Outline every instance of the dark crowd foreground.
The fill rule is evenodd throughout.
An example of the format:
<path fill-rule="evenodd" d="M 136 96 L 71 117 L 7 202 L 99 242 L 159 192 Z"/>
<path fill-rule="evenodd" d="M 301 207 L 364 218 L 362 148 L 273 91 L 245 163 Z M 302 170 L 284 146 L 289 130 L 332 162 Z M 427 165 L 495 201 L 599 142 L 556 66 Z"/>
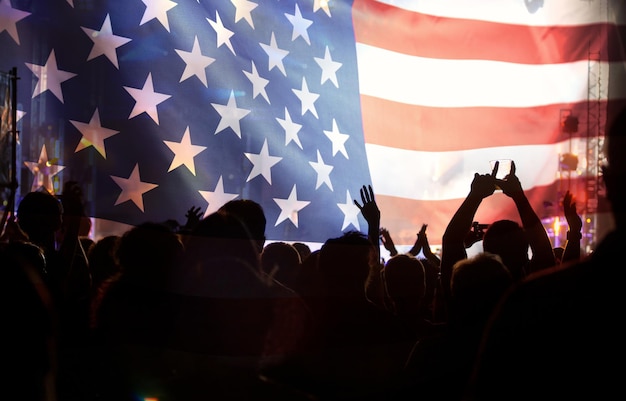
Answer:
<path fill-rule="evenodd" d="M 41 191 L 27 193 L 3 230 L 0 250 L 4 339 L 2 391 L 13 399 L 46 401 L 155 400 L 454 400 L 621 399 L 624 330 L 619 318 L 624 269 L 620 246 L 626 238 L 626 161 L 621 154 L 626 147 L 626 110 L 609 123 L 607 161 L 602 176 L 616 226 L 590 255 L 580 255 L 582 221 L 576 210 L 576 199 L 567 191 L 561 203 L 569 227 L 565 248 L 552 248 L 548 235 L 524 193 L 513 164 L 510 175 L 496 180 L 497 165 L 489 174 L 476 173 L 466 196 L 444 231 L 440 256 L 431 252 L 425 223 L 417 234 L 414 246 L 407 253 L 398 253 L 390 232 L 381 226 L 381 216 L 372 187 L 364 185 L 355 203 L 368 224 L 367 233 L 352 231 L 339 233 L 314 251 L 302 243 L 265 242 L 265 213 L 255 200 L 232 200 L 204 218 L 199 207 L 190 207 L 183 226 L 169 222 L 146 222 L 121 234 L 92 241 L 86 235 L 90 228 L 79 183 L 67 182 L 60 197 Z M 493 194 L 497 186 L 515 204 L 521 221 L 497 220 L 482 228 L 473 219 L 483 200 Z M 482 240 L 483 252 L 468 258 L 467 247 Z M 389 253 L 381 256 L 379 243 Z"/>

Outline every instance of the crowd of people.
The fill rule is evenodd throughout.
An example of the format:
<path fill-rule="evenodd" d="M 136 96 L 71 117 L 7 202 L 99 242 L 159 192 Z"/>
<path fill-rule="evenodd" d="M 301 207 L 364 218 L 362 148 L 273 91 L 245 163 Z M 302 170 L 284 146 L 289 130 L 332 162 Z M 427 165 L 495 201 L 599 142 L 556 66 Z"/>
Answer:
<path fill-rule="evenodd" d="M 566 193 L 561 206 L 569 228 L 565 248 L 555 249 L 516 176 L 515 165 L 504 179 L 496 179 L 497 164 L 489 174 L 475 174 L 467 196 L 451 218 L 441 240 L 441 255 L 432 252 L 424 223 L 408 253 L 398 253 L 391 233 L 381 225 L 381 216 L 372 186 L 364 185 L 355 203 L 367 223 L 367 232 L 343 231 L 313 251 L 304 243 L 266 242 L 263 208 L 252 199 L 232 200 L 204 218 L 199 207 L 190 207 L 183 227 L 148 221 L 120 234 L 91 241 L 80 183 L 67 182 L 60 197 L 38 190 L 24 196 L 3 231 L 1 239 L 3 325 L 5 334 L 3 391 L 24 400 L 52 401 L 195 400 L 467 400 L 605 399 L 619 397 L 623 330 L 618 320 L 622 276 L 620 244 L 624 242 L 626 162 L 619 152 L 626 148 L 626 110 L 612 120 L 607 134 L 608 160 L 602 174 L 616 226 L 590 255 L 580 255 L 582 222 L 572 193 Z M 519 211 L 519 221 L 505 220 L 492 221 L 480 238 L 473 237 L 475 212 L 499 187 Z M 467 248 L 482 239 L 482 252 L 468 257 Z M 381 255 L 381 245 L 390 255 Z"/>

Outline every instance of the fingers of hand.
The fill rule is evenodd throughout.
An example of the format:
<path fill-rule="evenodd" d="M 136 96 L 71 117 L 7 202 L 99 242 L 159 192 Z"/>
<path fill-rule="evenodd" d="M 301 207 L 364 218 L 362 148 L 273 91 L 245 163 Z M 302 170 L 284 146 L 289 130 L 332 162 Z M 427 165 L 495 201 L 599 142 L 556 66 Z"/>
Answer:
<path fill-rule="evenodd" d="M 499 167 L 499 161 L 497 161 L 494 163 L 494 167 L 491 174 L 494 177 L 496 177 Z"/>
<path fill-rule="evenodd" d="M 361 189 L 361 196 L 363 203 L 368 203 L 372 200 L 370 198 L 370 194 L 368 191 L 366 186 L 364 185 Z"/>
<path fill-rule="evenodd" d="M 371 185 L 365 186 L 367 185 L 363 185 L 361 189 L 360 188 L 361 199 L 364 204 L 374 202 L 374 194 Z"/>

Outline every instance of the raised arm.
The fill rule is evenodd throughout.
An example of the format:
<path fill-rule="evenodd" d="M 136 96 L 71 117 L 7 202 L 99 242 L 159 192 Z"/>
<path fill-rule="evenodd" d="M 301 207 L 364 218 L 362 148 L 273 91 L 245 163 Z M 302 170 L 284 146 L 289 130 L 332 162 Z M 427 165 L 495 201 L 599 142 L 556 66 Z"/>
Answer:
<path fill-rule="evenodd" d="M 380 247 L 379 243 L 380 227 L 380 211 L 375 201 L 373 189 L 372 189 L 371 185 L 365 186 L 365 185 L 361 188 L 360 192 L 362 204 L 360 204 L 355 198 L 354 203 L 358 208 L 368 224 L 368 237 L 375 249 L 376 255 L 376 261 L 380 262 Z"/>
<path fill-rule="evenodd" d="M 186 220 L 184 225 L 179 229 L 180 233 L 191 233 L 192 231 L 197 225 L 203 217 L 203 213 L 200 207 L 191 206 L 187 211 L 185 215 Z"/>
<path fill-rule="evenodd" d="M 398 254 L 398 252 L 395 246 L 395 244 L 389 232 L 386 228 L 382 227 L 380 229 L 380 236 L 382 243 L 385 248 L 385 249 L 389 251 L 391 257 L 392 257 Z"/>
<path fill-rule="evenodd" d="M 426 231 L 428 224 L 423 224 L 417 236 L 416 241 L 412 248 L 408 252 L 415 256 L 417 256 L 421 250 L 423 255 L 429 262 L 435 266 L 440 267 L 441 261 L 438 256 L 433 253 L 430 247 Z"/>
<path fill-rule="evenodd" d="M 512 162 L 510 173 L 502 180 L 497 180 L 497 185 L 502 189 L 504 194 L 510 197 L 514 202 L 518 211 L 523 227 L 527 234 L 529 243 L 532 253 L 532 258 L 530 262 L 528 274 L 555 265 L 556 261 L 549 237 L 540 219 L 532 207 L 522 188 L 521 184 L 516 174 L 516 167 L 514 162 Z"/>
<path fill-rule="evenodd" d="M 568 190 L 563 199 L 563 206 L 564 214 L 568 224 L 567 240 L 564 252 L 563 251 L 562 263 L 568 261 L 579 259 L 581 254 L 582 220 L 576 210 L 576 201 L 573 195 Z"/>
<path fill-rule="evenodd" d="M 411 255 L 416 256 L 422 251 L 425 233 L 427 226 L 427 224 L 423 224 L 420 230 L 420 232 L 416 234 L 416 239 L 414 244 L 410 250 L 407 252 L 411 254 Z"/>
<path fill-rule="evenodd" d="M 372 245 L 372 251 L 373 253 L 368 276 L 365 286 L 366 296 L 369 301 L 378 306 L 383 307 L 383 289 L 381 276 L 382 264 L 381 260 L 379 239 L 380 231 L 380 211 L 375 201 L 372 185 L 364 186 L 360 189 L 361 200 L 360 204 L 355 198 L 354 203 L 358 208 L 368 224 L 368 237 Z"/>
<path fill-rule="evenodd" d="M 442 242 L 441 275 L 441 284 L 446 304 L 449 304 L 450 298 L 450 282 L 453 265 L 458 261 L 467 257 L 464 241 L 467 234 L 470 230 L 477 210 L 483 199 L 493 194 L 495 190 L 495 175 L 499 166 L 497 162 L 491 174 L 486 174 L 482 175 L 475 173 L 468 196 L 463 201 L 460 206 L 451 219 L 443 235 Z"/>

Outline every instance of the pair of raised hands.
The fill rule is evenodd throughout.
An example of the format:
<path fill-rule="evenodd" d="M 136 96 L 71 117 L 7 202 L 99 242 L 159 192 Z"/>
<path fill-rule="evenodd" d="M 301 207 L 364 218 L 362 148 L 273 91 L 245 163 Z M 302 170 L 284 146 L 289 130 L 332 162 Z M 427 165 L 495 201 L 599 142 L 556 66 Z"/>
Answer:
<path fill-rule="evenodd" d="M 483 174 L 475 173 L 473 181 L 471 185 L 471 192 L 483 198 L 490 196 L 498 189 L 501 189 L 505 195 L 512 197 L 517 193 L 523 193 L 523 189 L 519 180 L 515 173 L 516 171 L 516 167 L 514 161 L 511 162 L 511 168 L 509 174 L 502 179 L 497 179 L 496 177 L 499 167 L 499 162 L 496 161 L 493 169 L 490 174 Z"/>

